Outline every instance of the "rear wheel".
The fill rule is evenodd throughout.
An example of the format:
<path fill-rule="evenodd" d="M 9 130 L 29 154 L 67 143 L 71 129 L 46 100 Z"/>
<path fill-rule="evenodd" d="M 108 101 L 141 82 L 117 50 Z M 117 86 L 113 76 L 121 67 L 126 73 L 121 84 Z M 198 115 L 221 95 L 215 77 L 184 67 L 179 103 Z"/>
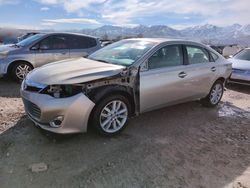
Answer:
<path fill-rule="evenodd" d="M 117 134 L 121 132 L 126 126 L 131 110 L 131 106 L 128 99 L 121 95 L 116 95 L 105 98 L 98 104 L 97 105 L 92 114 L 92 122 L 97 131 L 103 135 L 108 136 L 112 136 Z"/>
<path fill-rule="evenodd" d="M 217 80 L 212 87 L 209 94 L 208 94 L 206 98 L 202 99 L 201 101 L 203 105 L 208 107 L 212 107 L 216 106 L 220 102 L 224 92 L 224 83 L 222 81 L 218 80 Z"/>
<path fill-rule="evenodd" d="M 16 63 L 12 68 L 11 71 L 11 75 L 13 79 L 17 81 L 21 81 L 24 80 L 27 75 L 33 68 L 31 65 L 25 62 L 20 62 Z"/>

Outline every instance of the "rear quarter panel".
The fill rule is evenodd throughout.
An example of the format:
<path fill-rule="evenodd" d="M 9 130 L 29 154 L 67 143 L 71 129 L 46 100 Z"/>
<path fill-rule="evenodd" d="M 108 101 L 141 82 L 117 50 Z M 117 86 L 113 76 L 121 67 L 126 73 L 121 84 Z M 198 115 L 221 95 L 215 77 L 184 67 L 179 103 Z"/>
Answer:
<path fill-rule="evenodd" d="M 232 72 L 232 63 L 226 59 L 222 58 L 221 58 L 216 61 L 218 73 L 218 78 L 223 77 L 224 79 L 228 79 L 230 76 Z"/>

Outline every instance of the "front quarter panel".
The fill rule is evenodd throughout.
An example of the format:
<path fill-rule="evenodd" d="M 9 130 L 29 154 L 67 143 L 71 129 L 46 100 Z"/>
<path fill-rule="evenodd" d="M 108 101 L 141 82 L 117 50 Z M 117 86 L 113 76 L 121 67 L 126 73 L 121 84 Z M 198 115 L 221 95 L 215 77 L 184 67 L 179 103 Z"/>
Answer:
<path fill-rule="evenodd" d="M 34 63 L 35 55 L 35 53 L 26 49 L 20 49 L 16 51 L 15 52 L 15 53 L 13 52 L 9 54 L 8 54 L 7 58 L 6 58 L 0 61 L 2 61 L 2 70 L 4 74 L 6 74 L 8 70 L 8 68 L 12 63 L 20 61 L 25 61 L 30 63 L 34 67 L 36 67 Z"/>

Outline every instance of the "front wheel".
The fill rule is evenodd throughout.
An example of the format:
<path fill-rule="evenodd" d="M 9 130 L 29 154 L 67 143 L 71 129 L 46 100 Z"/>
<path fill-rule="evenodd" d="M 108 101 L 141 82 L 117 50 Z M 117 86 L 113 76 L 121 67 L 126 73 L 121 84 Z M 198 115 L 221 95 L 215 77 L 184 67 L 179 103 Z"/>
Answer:
<path fill-rule="evenodd" d="M 220 102 L 224 92 L 224 83 L 221 81 L 219 80 L 215 82 L 206 98 L 202 99 L 201 101 L 203 105 L 208 107 L 212 107 L 216 106 Z"/>
<path fill-rule="evenodd" d="M 11 75 L 13 79 L 17 81 L 21 81 L 24 80 L 27 75 L 33 68 L 28 63 L 24 62 L 20 62 L 16 64 L 12 67 L 11 71 Z"/>
<path fill-rule="evenodd" d="M 112 136 L 117 134 L 121 132 L 125 127 L 127 123 L 131 110 L 131 106 L 129 100 L 122 95 L 115 95 L 105 98 L 98 104 L 97 105 L 92 114 L 92 122 L 97 131 L 103 135 L 108 136 Z"/>

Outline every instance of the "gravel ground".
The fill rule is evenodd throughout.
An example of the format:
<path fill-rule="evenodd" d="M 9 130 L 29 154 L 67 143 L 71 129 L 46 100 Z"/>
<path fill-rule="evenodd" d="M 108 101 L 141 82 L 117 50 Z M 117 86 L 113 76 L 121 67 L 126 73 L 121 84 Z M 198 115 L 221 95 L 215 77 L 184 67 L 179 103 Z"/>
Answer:
<path fill-rule="evenodd" d="M 24 114 L 22 103 L 19 97 L 19 85 L 6 80 L 0 80 L 0 131 L 3 131 L 0 135 L 0 188 L 11 187 L 100 187 L 114 188 L 123 187 L 155 187 L 173 188 L 177 187 L 204 188 L 250 188 L 250 87 L 232 86 L 225 92 L 222 102 L 217 108 L 211 109 L 203 107 L 197 102 L 182 104 L 147 113 L 135 118 L 131 119 L 127 128 L 121 135 L 113 138 L 106 138 L 99 136 L 92 132 L 84 134 L 62 136 L 49 133 L 36 128 L 33 124 Z"/>

